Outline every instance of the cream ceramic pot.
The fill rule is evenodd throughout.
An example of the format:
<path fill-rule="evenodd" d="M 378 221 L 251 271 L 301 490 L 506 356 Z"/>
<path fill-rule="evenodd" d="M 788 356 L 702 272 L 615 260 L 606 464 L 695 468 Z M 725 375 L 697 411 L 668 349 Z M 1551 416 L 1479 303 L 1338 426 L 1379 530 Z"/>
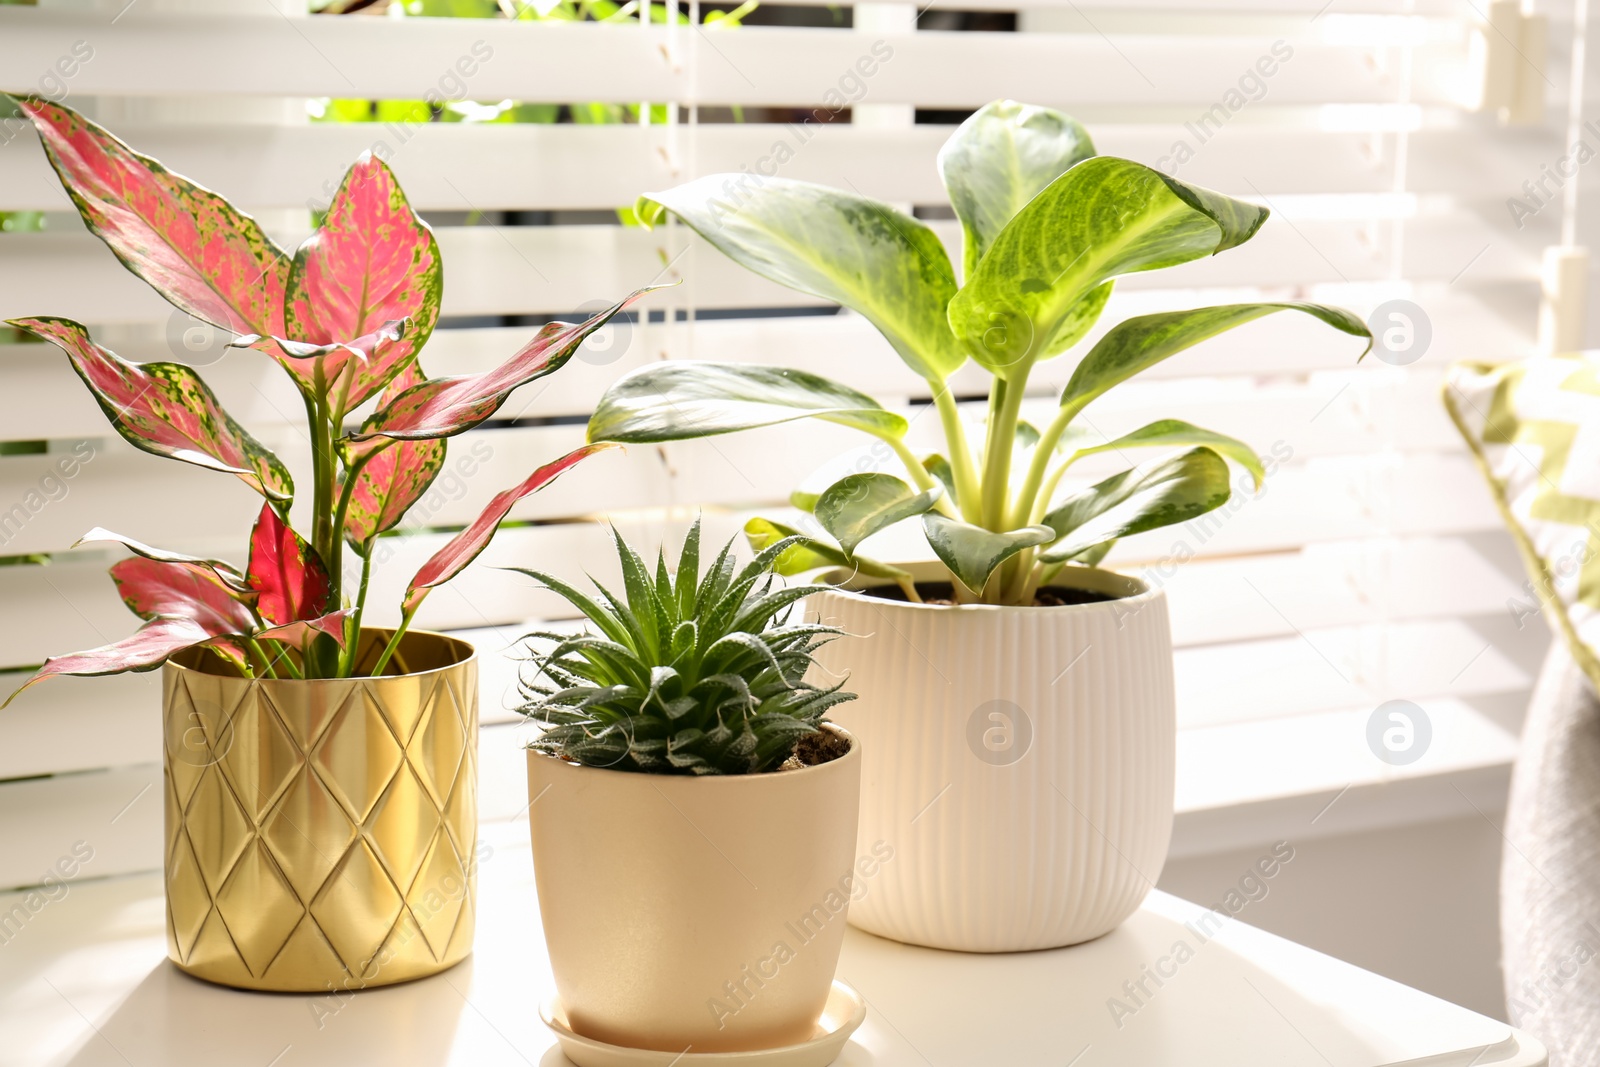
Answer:
<path fill-rule="evenodd" d="M 810 1040 L 829 996 L 851 902 L 870 890 L 888 864 L 868 850 L 855 854 L 862 745 L 853 740 L 848 753 L 822 765 L 757 775 L 701 777 L 644 774 L 581 766 L 529 750 L 528 757 L 531 832 L 539 905 L 554 977 L 568 1025 L 579 1034 L 612 1044 L 669 1051 L 718 1052 L 762 1049 Z"/>
<path fill-rule="evenodd" d="M 1175 720 L 1171 641 L 1165 594 L 1140 580 L 1097 569 L 1071 568 L 1072 585 L 1117 597 L 1102 603 L 1047 607 L 917 605 L 870 596 L 846 587 L 806 599 L 810 615 L 853 634 L 823 647 L 816 660 L 830 683 L 845 675 L 860 699 L 835 709 L 835 717 L 861 741 L 863 751 L 860 841 L 887 841 L 897 856 L 850 911 L 850 923 L 880 936 L 937 948 L 989 952 L 1040 949 L 1086 941 L 1113 929 L 1136 910 L 1164 866 L 1173 821 Z M 908 566 L 919 581 L 947 580 L 934 567 Z"/>

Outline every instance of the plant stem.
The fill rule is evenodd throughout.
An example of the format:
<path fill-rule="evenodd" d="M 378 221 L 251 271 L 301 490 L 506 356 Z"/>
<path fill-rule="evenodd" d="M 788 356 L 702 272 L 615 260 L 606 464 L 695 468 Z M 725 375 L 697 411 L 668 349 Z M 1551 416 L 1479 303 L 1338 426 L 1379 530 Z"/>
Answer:
<path fill-rule="evenodd" d="M 958 406 L 946 383 L 929 381 L 940 417 L 947 445 L 958 502 L 963 518 L 974 525 L 981 519 L 978 481 L 971 450 Z"/>
<path fill-rule="evenodd" d="M 260 664 L 261 673 L 270 678 L 278 677 L 273 670 L 271 663 L 266 656 L 264 651 L 256 640 L 244 635 L 242 642 L 248 654 L 253 653 Z"/>
<path fill-rule="evenodd" d="M 275 662 L 281 662 L 286 669 L 289 676 L 295 679 L 302 679 L 304 675 L 301 670 L 296 664 L 285 647 L 275 659 Z"/>
<path fill-rule="evenodd" d="M 338 673 L 338 677 L 351 677 L 360 640 L 362 617 L 367 596 L 371 567 L 372 542 L 369 541 L 362 556 L 362 568 L 359 589 L 353 612 L 346 625 L 346 645 Z"/>
<path fill-rule="evenodd" d="M 1036 505 L 1041 484 L 1061 437 L 1080 408 L 1075 406 L 1068 406 L 1060 409 L 1056 417 L 1042 434 L 1035 448 L 1035 452 L 1025 479 L 1018 493 L 1013 514 L 1014 526 L 1027 525 L 1024 520 L 1039 510 Z M 1043 502 L 1048 503 L 1048 493 Z"/>
<path fill-rule="evenodd" d="M 1046 512 L 1062 477 L 1078 457 L 1078 453 L 1073 453 L 1050 474 L 1037 496 L 1028 515 L 1028 523 L 1038 523 Z"/>
<path fill-rule="evenodd" d="M 332 446 L 333 435 L 324 374 L 323 357 L 316 360 L 313 383 L 314 399 L 308 400 L 308 413 L 313 451 L 313 546 L 328 572 L 330 583 L 330 602 L 340 603 L 342 586 L 337 557 L 339 533 L 331 528 L 334 507 L 335 459 Z"/>
<path fill-rule="evenodd" d="M 897 583 L 902 591 L 906 596 L 909 602 L 920 604 L 924 602 L 916 588 L 915 581 L 908 576 L 903 578 L 897 579 Z"/>
<path fill-rule="evenodd" d="M 338 547 L 335 550 L 336 559 L 342 563 L 342 545 L 348 510 L 361 472 L 370 461 L 394 443 L 391 439 L 383 439 L 383 443 L 359 457 L 355 463 L 346 469 L 338 501 L 333 513 L 332 526 L 333 539 Z M 368 562 L 364 555 L 364 569 Z M 365 575 L 363 581 L 363 590 L 365 586 Z"/>
<path fill-rule="evenodd" d="M 1025 590 L 1025 602 L 1031 603 L 1039 588 L 1054 579 L 1067 564 L 1062 563 L 1046 564 L 1041 564 L 1031 568 L 1031 574 L 1029 582 Z"/>
<path fill-rule="evenodd" d="M 312 448 L 313 470 L 313 545 L 320 553 L 324 545 L 326 524 L 329 516 L 323 505 L 325 490 L 329 488 L 329 477 L 325 469 L 328 458 L 325 447 L 324 410 L 325 399 L 321 395 L 324 381 L 320 357 L 314 366 L 313 394 L 306 398 L 308 425 Z"/>
<path fill-rule="evenodd" d="M 379 659 L 370 673 L 371 678 L 381 676 L 390 659 L 396 650 L 402 638 L 407 631 L 414 615 L 413 612 L 403 615 L 400 625 L 396 630 L 387 644 Z"/>
<path fill-rule="evenodd" d="M 301 679 L 304 675 L 289 653 L 289 646 L 275 639 L 256 639 L 266 658 L 270 670 L 281 666 L 282 671 L 274 670 L 274 676 Z"/>
<path fill-rule="evenodd" d="M 1028 589 L 1038 568 L 1035 563 L 1039 550 L 1035 548 L 1029 548 L 1022 551 L 1007 562 L 1008 569 L 1002 599 L 1006 603 L 1027 606 L 1031 601 Z"/>
<path fill-rule="evenodd" d="M 905 466 L 913 481 L 920 490 L 932 489 L 939 484 L 927 471 L 906 444 L 900 438 L 887 435 L 881 438 L 892 447 Z M 947 515 L 951 513 L 950 505 L 942 495 L 936 507 Z"/>
<path fill-rule="evenodd" d="M 337 449 L 337 442 L 342 433 L 343 418 L 354 373 L 347 360 L 341 375 L 340 390 L 337 399 L 327 411 L 327 446 L 330 483 L 329 501 L 333 501 L 336 488 L 339 501 L 330 519 L 329 536 L 329 551 L 325 559 L 334 583 L 331 603 L 335 606 L 342 606 L 342 557 L 344 545 L 344 518 L 356 480 L 354 471 L 346 469 L 341 480 L 338 475 L 344 460 Z"/>
<path fill-rule="evenodd" d="M 1007 510 L 1011 461 L 1016 439 L 1016 427 L 1026 382 L 1024 375 L 1014 382 L 996 377 L 991 393 L 989 426 L 986 439 L 982 492 L 982 525 L 994 532 L 1009 530 Z"/>

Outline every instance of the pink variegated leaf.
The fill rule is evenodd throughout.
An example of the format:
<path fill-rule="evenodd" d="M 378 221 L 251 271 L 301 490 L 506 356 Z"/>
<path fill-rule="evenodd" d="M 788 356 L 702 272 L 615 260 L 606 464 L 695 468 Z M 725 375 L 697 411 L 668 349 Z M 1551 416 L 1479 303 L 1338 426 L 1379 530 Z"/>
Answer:
<path fill-rule="evenodd" d="M 406 440 L 443 438 L 461 433 L 491 417 L 505 402 L 513 390 L 559 369 L 570 359 L 585 339 L 640 296 L 662 286 L 649 286 L 639 290 L 580 324 L 552 322 L 541 329 L 534 339 L 497 369 L 480 374 L 427 380 L 398 395 L 367 420 L 358 433 L 350 435 L 346 453 L 360 453 L 363 443 L 378 437 Z"/>
<path fill-rule="evenodd" d="M 365 460 L 359 468 L 346 516 L 344 535 L 364 556 L 372 538 L 398 524 L 408 510 L 427 490 L 439 473 L 446 457 L 446 444 L 444 440 L 388 441 L 388 446 Z M 419 363 L 414 359 L 387 387 L 380 402 L 380 406 L 424 379 Z"/>
<path fill-rule="evenodd" d="M 209 649 L 236 669 L 240 674 L 249 676 L 252 672 L 245 649 L 239 638 L 231 635 L 224 635 L 204 642 L 203 647 Z"/>
<path fill-rule="evenodd" d="M 159 162 L 137 153 L 107 131 L 68 108 L 34 96 L 15 98 L 23 113 L 33 120 L 51 163 L 91 232 L 102 239 L 124 265 L 177 307 L 202 320 L 233 333 L 284 334 L 284 293 L 290 269 L 290 259 L 270 240 L 254 219 L 232 207 L 224 198 L 166 169 Z"/>
<path fill-rule="evenodd" d="M 403 612 L 408 616 L 416 610 L 431 589 L 452 579 L 486 548 L 502 521 L 519 500 L 543 488 L 584 459 L 611 446 L 607 442 L 584 446 L 536 470 L 523 482 L 496 495 L 473 523 L 458 534 L 423 565 L 409 584 L 402 605 Z"/>
<path fill-rule="evenodd" d="M 266 354 L 290 373 L 303 393 L 314 398 L 323 395 L 336 395 L 345 388 L 340 377 L 349 369 L 354 376 L 361 367 L 379 362 L 391 362 L 392 352 L 403 347 L 410 350 L 402 341 L 410 327 L 408 320 L 389 320 L 368 333 L 348 341 L 317 344 L 274 336 L 246 335 L 235 340 L 229 347 L 250 348 Z M 316 384 L 319 361 L 321 366 L 322 384 L 320 392 Z M 344 405 L 346 409 L 355 405 L 346 398 Z"/>
<path fill-rule="evenodd" d="M 241 594 L 250 593 L 248 584 L 242 572 L 226 561 L 199 557 L 157 549 L 131 538 L 97 526 L 84 535 L 70 547 L 76 548 L 86 543 L 113 542 L 121 545 L 138 556 L 161 563 L 184 564 L 195 565 L 208 570 L 226 585 Z"/>
<path fill-rule="evenodd" d="M 333 638 L 341 648 L 345 646 L 345 621 L 351 613 L 349 609 L 340 609 L 317 618 L 293 622 L 260 630 L 253 636 L 258 639 L 271 639 L 298 646 L 313 633 L 323 633 Z"/>
<path fill-rule="evenodd" d="M 259 593 L 257 610 L 261 618 L 271 624 L 280 625 L 317 618 L 326 613 L 331 587 L 329 576 L 315 549 L 298 536 L 269 506 L 264 506 L 252 532 L 247 577 L 250 587 Z"/>
<path fill-rule="evenodd" d="M 7 698 L 2 708 L 35 683 L 56 675 L 103 675 L 154 670 L 178 651 L 206 642 L 214 636 L 188 618 L 161 617 L 150 621 L 129 637 L 97 648 L 48 659 L 32 677 Z"/>
<path fill-rule="evenodd" d="M 426 343 L 438 318 L 443 285 L 442 260 L 432 231 L 411 208 L 388 166 L 368 151 L 348 170 L 318 230 L 297 249 L 288 277 L 285 316 L 289 337 L 314 344 L 332 344 L 367 335 L 387 321 L 409 319 L 412 323 L 404 339 L 352 368 L 345 411 L 355 407 L 382 388 Z"/>
<path fill-rule="evenodd" d="M 190 619 L 213 636 L 247 633 L 258 624 L 249 602 L 254 601 L 256 594 L 238 592 L 225 583 L 214 571 L 199 562 L 166 562 L 136 556 L 119 561 L 109 569 L 124 604 L 134 613 L 147 621 L 164 616 Z"/>
<path fill-rule="evenodd" d="M 282 505 L 293 498 L 293 484 L 286 466 L 224 411 L 207 385 L 190 367 L 175 363 L 133 363 L 94 343 L 82 325 L 69 319 L 51 318 L 11 319 L 8 324 L 61 347 L 115 429 L 132 444 L 143 451 L 237 475 L 270 501 Z"/>

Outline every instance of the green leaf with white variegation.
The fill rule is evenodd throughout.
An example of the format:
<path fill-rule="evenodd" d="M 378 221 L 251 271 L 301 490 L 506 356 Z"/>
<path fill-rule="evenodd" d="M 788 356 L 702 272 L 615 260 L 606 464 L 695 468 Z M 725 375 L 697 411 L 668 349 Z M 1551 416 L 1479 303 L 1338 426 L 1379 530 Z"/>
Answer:
<path fill-rule="evenodd" d="M 1180 264 L 1231 248 L 1251 238 L 1269 214 L 1266 209 L 1186 184 L 1131 160 L 1098 155 L 1073 166 L 1033 198 L 1003 229 L 949 306 L 949 322 L 974 359 L 1001 377 L 1010 377 L 1039 358 L 1047 358 L 1069 324 L 1084 315 L 1079 305 L 1094 290 L 1116 276 Z"/>
<path fill-rule="evenodd" d="M 619 379 L 603 394 L 588 425 L 588 440 L 628 443 L 650 443 L 708 436 L 816 417 L 882 437 L 903 437 L 908 425 L 905 417 L 887 410 L 866 394 L 806 371 L 757 365 L 673 360 L 649 364 Z"/>
<path fill-rule="evenodd" d="M 1057 535 L 1048 526 L 1034 526 L 998 533 L 944 516 L 934 511 L 922 515 L 925 534 L 936 555 L 962 584 L 975 595 L 981 595 L 991 576 L 1001 564 L 1023 550 L 1048 543 Z"/>
<path fill-rule="evenodd" d="M 1205 446 L 1241 465 L 1251 474 L 1255 487 L 1259 488 L 1265 475 L 1264 467 L 1260 458 L 1252 447 L 1240 440 L 1204 429 L 1182 420 L 1166 419 L 1151 423 L 1119 438 L 1100 444 L 1078 448 L 1071 457 L 1072 461 L 1095 453 L 1116 452 L 1131 448 Z"/>
<path fill-rule="evenodd" d="M 940 239 L 927 225 L 877 201 L 817 184 L 745 174 L 714 174 L 663 192 L 644 194 L 635 209 L 644 225 L 654 225 L 668 210 L 715 247 L 745 268 L 788 287 L 853 309 L 873 324 L 919 377 L 941 382 L 966 361 L 946 320 L 946 306 L 956 290 L 955 274 Z"/>
<path fill-rule="evenodd" d="M 786 538 L 798 537 L 803 539 L 792 545 L 779 556 L 774 566 L 775 573 L 792 576 L 828 567 L 835 567 L 852 570 L 866 576 L 883 578 L 907 584 L 911 577 L 909 572 L 875 560 L 847 556 L 841 549 L 804 534 L 793 527 L 757 517 L 748 520 L 743 529 L 747 539 L 753 550 L 759 553 Z"/>
<path fill-rule="evenodd" d="M 868 537 L 901 521 L 926 513 L 935 507 L 942 494 L 939 486 L 920 492 L 895 476 L 873 472 L 865 472 L 848 475 L 836 482 L 820 495 L 814 510 L 817 519 L 839 542 L 846 554 L 853 556 L 857 546 Z"/>
<path fill-rule="evenodd" d="M 949 461 L 942 455 L 935 454 L 925 457 L 922 461 L 923 469 L 942 486 L 949 500 L 953 504 L 959 505 L 959 500 L 957 496 L 954 471 Z"/>
<path fill-rule="evenodd" d="M 1047 563 L 1067 560 L 1105 542 L 1130 535 L 1191 520 L 1220 506 L 1228 500 L 1231 492 L 1227 462 L 1210 448 L 1198 447 L 1176 456 L 1165 458 L 1124 471 L 1067 497 L 1044 517 L 1044 521 L 1059 537 L 1040 558 Z"/>
<path fill-rule="evenodd" d="M 1096 566 L 1105 558 L 1116 544 L 1116 540 L 1108 540 L 1095 545 L 1073 555 L 1069 562 L 1077 563 L 1087 566 Z"/>
<path fill-rule="evenodd" d="M 1370 330 L 1358 316 L 1338 307 L 1302 302 L 1274 302 L 1224 305 L 1140 316 L 1121 322 L 1097 342 L 1081 360 L 1062 395 L 1061 406 L 1079 410 L 1106 391 L 1185 349 L 1233 328 L 1285 309 L 1306 313 L 1343 332 L 1368 340 L 1363 357 L 1373 344 Z"/>
<path fill-rule="evenodd" d="M 1057 326 L 1054 335 L 1047 340 L 1040 350 L 1040 359 L 1048 359 L 1068 351 L 1096 325 L 1112 293 L 1116 283 L 1114 279 L 1105 282 L 1091 290 L 1075 304 Z"/>
<path fill-rule="evenodd" d="M 937 158 L 940 174 L 965 235 L 964 275 L 970 278 L 983 254 L 1011 219 L 1038 193 L 1072 166 L 1096 154 L 1088 132 L 1077 121 L 1053 109 L 999 99 L 983 107 L 966 119 L 942 147 Z"/>

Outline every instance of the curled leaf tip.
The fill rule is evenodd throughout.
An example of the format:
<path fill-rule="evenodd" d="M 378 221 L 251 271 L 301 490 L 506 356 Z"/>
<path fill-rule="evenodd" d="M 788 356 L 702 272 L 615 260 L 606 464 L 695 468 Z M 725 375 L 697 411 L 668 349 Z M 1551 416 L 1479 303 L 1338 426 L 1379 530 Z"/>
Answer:
<path fill-rule="evenodd" d="M 647 230 L 653 229 L 659 222 L 665 210 L 662 204 L 654 198 L 653 194 L 647 193 L 639 196 L 634 205 L 634 215 L 639 224 Z"/>

